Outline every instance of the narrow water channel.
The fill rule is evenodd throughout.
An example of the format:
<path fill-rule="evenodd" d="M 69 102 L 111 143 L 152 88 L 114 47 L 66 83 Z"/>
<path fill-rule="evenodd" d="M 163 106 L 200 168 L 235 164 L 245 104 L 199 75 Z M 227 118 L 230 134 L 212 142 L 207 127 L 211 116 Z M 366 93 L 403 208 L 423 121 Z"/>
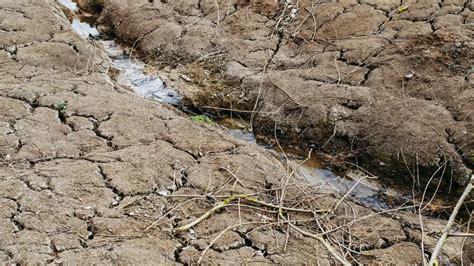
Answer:
<path fill-rule="evenodd" d="M 159 77 L 155 75 L 149 75 L 145 73 L 145 63 L 140 60 L 131 58 L 122 47 L 119 46 L 115 41 L 102 39 L 100 33 L 95 26 L 81 20 L 77 14 L 79 10 L 77 4 L 71 0 L 59 0 L 59 3 L 77 15 L 73 17 L 71 24 L 74 31 L 83 38 L 93 40 L 101 44 L 111 60 L 111 65 L 119 74 L 114 78 L 118 84 L 126 88 L 132 89 L 136 94 L 162 102 L 175 105 L 179 104 L 181 97 L 176 91 L 171 88 L 167 87 Z"/>
<path fill-rule="evenodd" d="M 72 20 L 72 28 L 79 35 L 86 39 L 100 43 L 110 58 L 112 67 L 119 72 L 113 78 L 118 85 L 131 89 L 137 94 L 166 104 L 179 105 L 182 97 L 173 89 L 169 87 L 156 75 L 150 75 L 145 73 L 146 64 L 142 61 L 138 59 L 130 57 L 122 47 L 112 40 L 105 40 L 101 38 L 100 33 L 95 26 L 81 20 L 78 14 L 79 10 L 77 4 L 71 0 L 58 0 L 60 4 L 69 9 L 77 15 Z M 388 191 L 380 184 L 362 173 L 355 171 L 339 175 L 328 169 L 315 160 L 310 160 L 299 166 L 295 174 L 299 177 L 306 180 L 313 185 L 317 189 L 333 193 L 348 194 L 350 195 L 363 205 L 378 209 L 386 209 L 400 204 L 400 200 L 408 198 L 395 191 Z M 256 136 L 251 132 L 242 128 L 229 126 L 228 119 L 225 123 L 223 119 L 220 124 L 228 128 L 230 134 L 239 139 L 256 144 Z M 397 198 L 397 203 L 387 201 L 388 198 Z M 295 159 L 293 163 L 298 164 L 298 159 Z"/>
<path fill-rule="evenodd" d="M 120 46 L 112 40 L 101 40 L 100 42 L 111 59 L 112 65 L 119 73 L 115 79 L 118 84 L 133 89 L 136 94 L 162 102 L 175 105 L 179 104 L 181 97 L 176 91 L 171 88 L 166 86 L 162 80 L 157 75 L 149 75 L 145 73 L 145 63 L 137 59 L 130 58 Z"/>

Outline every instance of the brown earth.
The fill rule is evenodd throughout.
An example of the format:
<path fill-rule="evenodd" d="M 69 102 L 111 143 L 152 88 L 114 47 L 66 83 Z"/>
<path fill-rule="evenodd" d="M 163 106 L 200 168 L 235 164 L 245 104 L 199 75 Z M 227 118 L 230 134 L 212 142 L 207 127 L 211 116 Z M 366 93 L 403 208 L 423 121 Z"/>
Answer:
<path fill-rule="evenodd" d="M 247 223 L 224 233 L 204 256 L 204 263 L 222 263 L 297 264 L 308 263 L 335 264 L 334 259 L 318 241 L 290 227 L 283 221 L 277 222 L 276 209 L 246 202 L 225 208 L 185 233 L 177 233 L 175 228 L 193 220 L 233 193 L 256 193 L 255 197 L 268 203 L 307 210 L 326 210 L 340 200 L 335 196 L 319 192 L 292 177 L 286 189 L 286 201 L 280 202 L 283 184 L 288 175 L 287 167 L 262 148 L 236 140 L 218 126 L 193 122 L 171 107 L 133 95 L 116 85 L 109 77 L 109 60 L 99 46 L 74 34 L 68 20 L 57 3 L 51 1 L 3 0 L 0 7 L 0 261 L 4 264 L 66 263 L 71 264 L 194 264 L 202 252 L 217 235 L 230 226 Z M 332 212 L 315 213 L 285 212 L 299 229 L 315 233 L 326 231 L 325 239 L 350 262 L 389 263 L 407 264 L 421 261 L 421 245 L 422 241 L 427 255 L 431 250 L 444 223 L 430 218 L 423 218 L 424 235 L 421 239 L 420 221 L 417 215 L 390 212 L 378 214 L 347 199 Z M 440 261 L 458 263 L 462 255 L 462 239 L 454 238 L 446 242 Z M 147 230 L 150 225 L 159 219 L 159 223 Z"/>
<path fill-rule="evenodd" d="M 472 38 L 474 29 L 474 5 L 472 0 L 437 1 L 433 0 L 405 1 L 381 0 L 302 1 L 250 0 L 113 1 L 80 1 L 82 6 L 92 12 L 91 3 L 96 3 L 95 10 L 101 13 L 99 21 L 103 29 L 138 51 L 160 70 L 160 76 L 187 97 L 189 104 L 200 108 L 215 107 L 258 112 L 251 117 L 254 132 L 273 137 L 275 127 L 280 139 L 306 148 L 313 143 L 321 150 L 344 159 L 356 159 L 359 164 L 371 171 L 395 178 L 407 177 L 416 181 L 416 185 L 423 188 L 432 175 L 445 176 L 446 183 L 467 184 L 474 162 L 474 43 Z"/>

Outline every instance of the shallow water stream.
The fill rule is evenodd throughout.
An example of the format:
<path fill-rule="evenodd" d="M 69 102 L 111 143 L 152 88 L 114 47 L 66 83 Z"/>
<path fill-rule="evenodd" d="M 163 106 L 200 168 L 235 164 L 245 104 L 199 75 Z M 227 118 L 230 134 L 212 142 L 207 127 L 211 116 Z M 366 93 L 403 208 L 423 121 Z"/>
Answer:
<path fill-rule="evenodd" d="M 136 94 L 168 104 L 179 105 L 181 97 L 175 90 L 166 86 L 159 76 L 145 73 L 145 69 L 146 65 L 143 61 L 130 57 L 122 47 L 112 40 L 105 40 L 101 39 L 100 33 L 95 26 L 91 25 L 86 22 L 81 21 L 77 15 L 72 21 L 72 28 L 79 35 L 86 39 L 100 43 L 110 58 L 112 67 L 119 71 L 114 78 L 118 85 L 132 89 Z M 315 160 L 311 160 L 299 166 L 295 174 L 299 177 L 304 179 L 320 190 L 345 194 L 349 194 L 359 202 L 369 207 L 380 209 L 390 208 L 393 204 L 386 201 L 388 197 L 402 199 L 406 198 L 395 191 L 388 193 L 380 184 L 361 173 L 357 172 L 350 172 L 342 175 L 338 175 L 326 168 Z M 219 124 L 227 127 L 230 134 L 239 139 L 249 142 L 256 143 L 256 138 L 254 134 L 246 129 L 238 128 L 234 128 L 223 122 Z M 71 0 L 57 0 L 64 6 L 77 14 L 79 10 L 76 3 Z"/>
<path fill-rule="evenodd" d="M 150 75 L 145 73 L 145 63 L 140 60 L 132 58 L 127 54 L 123 48 L 114 41 L 101 39 L 101 35 L 95 26 L 83 21 L 76 15 L 72 20 L 71 24 L 74 31 L 83 38 L 97 41 L 101 44 L 111 60 L 111 66 L 118 71 L 118 75 L 114 77 L 117 83 L 121 86 L 132 89 L 136 94 L 162 102 L 176 105 L 180 102 L 181 98 L 177 92 L 171 88 L 167 87 L 159 77 L 155 75 Z M 59 3 L 77 14 L 78 10 L 77 4 L 71 0 L 59 0 Z"/>
<path fill-rule="evenodd" d="M 352 170 L 340 175 L 338 175 L 333 171 L 324 168 L 318 161 L 310 160 L 299 167 L 295 174 L 310 182 L 315 188 L 325 191 L 335 191 L 341 194 L 347 194 L 351 196 L 363 205 L 378 209 L 388 209 L 392 207 L 397 206 L 404 202 L 408 201 L 410 197 L 402 195 L 397 191 L 385 188 L 382 184 L 372 177 L 361 172 Z M 389 201 L 388 199 L 392 199 L 394 201 Z"/>

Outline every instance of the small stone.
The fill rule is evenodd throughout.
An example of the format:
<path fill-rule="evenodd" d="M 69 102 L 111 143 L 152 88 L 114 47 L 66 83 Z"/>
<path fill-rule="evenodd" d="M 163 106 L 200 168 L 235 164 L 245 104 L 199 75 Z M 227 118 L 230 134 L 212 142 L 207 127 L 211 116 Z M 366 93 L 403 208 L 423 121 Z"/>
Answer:
<path fill-rule="evenodd" d="M 184 74 L 180 76 L 180 78 L 187 82 L 192 82 L 192 79 L 186 75 L 185 76 Z"/>
<path fill-rule="evenodd" d="M 161 196 L 168 196 L 169 192 L 166 190 L 160 190 L 162 191 L 158 191 L 157 194 Z"/>
<path fill-rule="evenodd" d="M 15 44 L 14 46 L 11 46 L 4 49 L 9 53 L 13 55 L 14 54 L 16 54 L 17 50 L 17 48 Z"/>
<path fill-rule="evenodd" d="M 297 17 L 297 12 L 299 11 L 295 8 L 294 7 L 291 11 L 290 16 L 293 20 L 294 19 Z"/>
<path fill-rule="evenodd" d="M 169 185 L 165 188 L 170 191 L 174 191 L 178 189 L 177 188 L 176 184 L 173 184 Z"/>
<path fill-rule="evenodd" d="M 119 205 L 119 201 L 115 200 L 111 203 L 111 207 L 112 205 L 114 207 Z"/>

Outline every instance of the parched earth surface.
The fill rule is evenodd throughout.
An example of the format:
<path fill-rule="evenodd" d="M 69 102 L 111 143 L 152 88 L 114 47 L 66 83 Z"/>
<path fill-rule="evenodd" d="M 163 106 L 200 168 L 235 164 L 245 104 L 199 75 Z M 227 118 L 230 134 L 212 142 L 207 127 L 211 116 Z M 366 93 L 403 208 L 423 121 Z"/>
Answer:
<path fill-rule="evenodd" d="M 463 186 L 467 183 L 474 163 L 474 44 L 473 40 L 474 20 L 474 5 L 472 0 L 358 0 L 322 1 L 231 0 L 129 1 L 85 0 L 79 1 L 84 9 L 101 14 L 98 23 L 114 37 L 131 46 L 159 70 L 160 75 L 187 97 L 189 104 L 195 106 L 250 111 L 259 111 L 251 116 L 254 131 L 259 134 L 273 136 L 275 130 L 280 139 L 306 147 L 313 143 L 322 151 L 336 155 L 343 159 L 356 158 L 359 164 L 369 170 L 394 178 L 406 177 L 415 179 L 422 189 L 433 174 L 446 177 L 447 182 Z"/>
<path fill-rule="evenodd" d="M 330 194 L 319 192 L 289 175 L 288 167 L 262 148 L 234 139 L 220 127 L 194 122 L 172 107 L 138 97 L 117 85 L 109 78 L 110 62 L 100 45 L 76 35 L 58 3 L 54 1 L 2 0 L 0 6 L 0 260 L 6 264 L 58 263 L 85 264 L 195 264 L 204 251 L 203 263 L 233 263 L 284 264 L 307 263 L 335 264 L 334 258 L 321 243 L 304 232 L 320 235 L 340 254 L 350 262 L 414 264 L 422 261 L 422 250 L 429 255 L 443 226 L 442 222 L 429 218 L 423 218 L 404 212 L 389 212 L 378 214 L 347 199 L 342 200 Z M 266 205 L 241 200 L 216 213 L 189 231 L 178 233 L 175 228 L 196 219 L 233 193 L 251 194 Z M 440 262 L 459 263 L 463 257 L 466 264 L 472 258 L 472 245 L 463 245 L 463 239 L 453 238 L 446 242 Z M 288 209 L 282 215 L 295 227 L 290 227 L 287 220 L 277 219 L 278 206 Z M 213 5 L 201 1 L 202 8 Z M 203 43 L 188 42 L 197 46 Z"/>

